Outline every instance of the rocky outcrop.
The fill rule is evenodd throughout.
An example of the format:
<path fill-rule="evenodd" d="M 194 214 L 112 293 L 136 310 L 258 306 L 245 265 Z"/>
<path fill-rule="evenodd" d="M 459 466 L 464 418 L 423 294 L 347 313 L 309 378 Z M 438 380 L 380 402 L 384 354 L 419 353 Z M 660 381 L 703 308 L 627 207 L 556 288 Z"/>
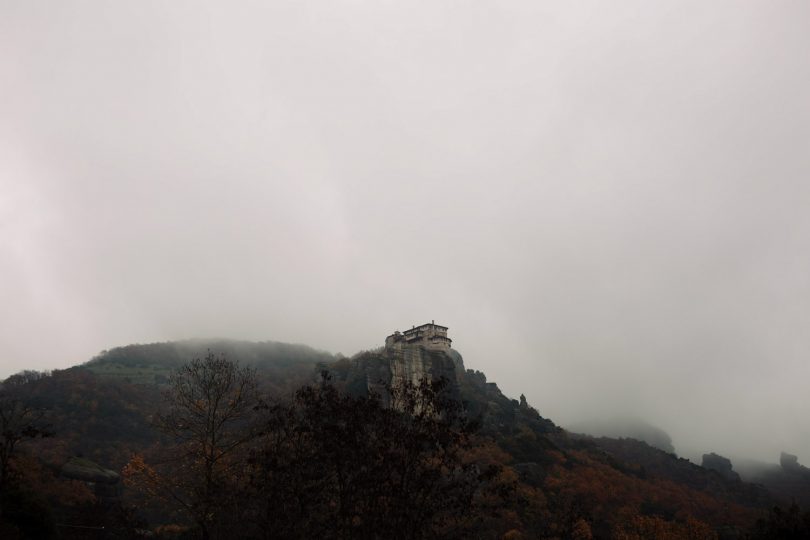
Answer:
<path fill-rule="evenodd" d="M 106 469 L 91 461 L 84 458 L 76 457 L 72 457 L 61 468 L 61 475 L 67 478 L 88 482 L 107 484 L 115 484 L 119 482 L 120 476 L 114 471 Z"/>
<path fill-rule="evenodd" d="M 350 359 L 342 359 L 327 365 L 320 365 L 343 390 L 353 395 L 364 396 L 373 393 L 380 395 L 385 405 L 390 405 L 390 398 L 386 388 L 407 382 L 418 383 L 425 378 L 435 381 L 444 378 L 447 382 L 447 397 L 461 401 L 468 415 L 480 421 L 482 433 L 496 437 L 502 436 L 515 437 L 514 446 L 523 444 L 516 439 L 528 430 L 538 434 L 555 433 L 560 431 L 551 421 L 544 418 L 524 399 L 522 407 L 520 402 L 506 397 L 494 382 L 489 382 L 481 371 L 465 370 L 462 356 L 455 350 L 435 350 L 416 345 L 404 345 L 400 347 L 390 347 L 362 353 Z M 538 445 L 552 445 L 544 438 Z M 534 459 L 534 454 L 525 456 L 528 462 Z M 513 444 L 505 440 L 506 445 Z"/>
<path fill-rule="evenodd" d="M 789 454 L 785 452 L 781 452 L 780 457 L 780 464 L 782 468 L 785 472 L 798 472 L 804 468 L 798 462 L 798 457 L 795 455 Z"/>
<path fill-rule="evenodd" d="M 707 469 L 715 471 L 728 480 L 739 481 L 740 477 L 733 469 L 731 461 L 727 458 L 715 453 L 710 453 L 702 455 L 702 466 Z"/>
<path fill-rule="evenodd" d="M 408 382 L 416 384 L 425 379 L 436 380 L 443 377 L 451 381 L 457 382 L 456 364 L 450 354 L 443 351 L 429 349 L 419 346 L 407 346 L 393 350 L 386 350 L 386 355 L 388 359 L 391 372 L 391 384 L 395 386 Z"/>
<path fill-rule="evenodd" d="M 387 387 L 394 387 L 407 383 L 417 384 L 424 379 L 435 381 L 445 379 L 448 384 L 447 391 L 454 396 L 459 396 L 459 377 L 463 372 L 463 361 L 460 354 L 454 350 L 436 350 L 417 345 L 403 345 L 403 346 L 362 353 L 349 360 L 342 360 L 327 366 L 327 370 L 335 380 L 343 384 L 348 392 L 357 395 L 367 395 L 373 393 L 380 395 L 385 403 L 389 402 Z"/>
<path fill-rule="evenodd" d="M 101 500 L 112 500 L 120 496 L 121 487 L 119 482 L 120 478 L 119 474 L 114 471 L 104 468 L 97 464 L 87 459 L 79 457 L 72 457 L 61 467 L 60 472 L 61 476 L 71 479 L 86 482 L 93 490 L 95 496 Z"/>
<path fill-rule="evenodd" d="M 787 475 L 803 479 L 805 483 L 810 482 L 810 468 L 802 465 L 798 462 L 798 456 L 782 452 L 780 453 L 780 464 L 783 472 Z"/>

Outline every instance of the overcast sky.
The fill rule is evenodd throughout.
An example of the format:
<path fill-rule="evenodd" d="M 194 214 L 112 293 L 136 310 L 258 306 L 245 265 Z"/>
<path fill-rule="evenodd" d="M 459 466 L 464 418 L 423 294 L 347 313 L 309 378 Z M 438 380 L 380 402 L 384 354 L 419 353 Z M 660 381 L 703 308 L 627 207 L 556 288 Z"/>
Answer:
<path fill-rule="evenodd" d="M 298 342 L 345 354 L 381 345 L 386 334 L 434 319 L 447 326 L 468 367 L 482 370 L 513 398 L 523 392 L 540 413 L 561 424 L 599 416 L 636 414 L 668 430 L 681 453 L 711 451 L 776 460 L 783 449 L 810 463 L 810 5 L 804 0 L 635 2 L 463 1 L 72 1 L 0 0 L 0 377 L 25 368 L 47 369 L 71 366 L 115 345 L 203 336 Z"/>

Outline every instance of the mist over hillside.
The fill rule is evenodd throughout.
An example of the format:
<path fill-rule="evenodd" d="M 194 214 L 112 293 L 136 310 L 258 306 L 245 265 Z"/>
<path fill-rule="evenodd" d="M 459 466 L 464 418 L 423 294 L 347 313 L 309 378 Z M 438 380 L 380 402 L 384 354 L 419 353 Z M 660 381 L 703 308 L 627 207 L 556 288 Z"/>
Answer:
<path fill-rule="evenodd" d="M 486 373 L 509 396 L 519 396 L 563 427 L 596 418 L 639 417 L 668 433 L 677 452 L 698 462 L 704 453 L 777 464 L 783 450 L 809 464 L 810 294 L 806 272 L 810 265 L 810 136 L 810 3 L 749 0 L 658 2 L 516 0 L 498 3 L 321 1 L 305 2 L 84 2 L 4 0 L 0 8 L 0 379 L 23 370 L 63 370 L 122 344 L 176 341 L 195 336 L 302 343 L 334 355 L 377 349 L 389 333 L 434 319 L 447 326 L 468 367 Z M 112 368 L 123 383 L 168 376 L 158 368 Z M 243 351 L 221 346 L 229 354 L 261 357 L 260 348 Z M 104 354 L 91 368 L 105 370 Z M 320 353 L 301 352 L 304 363 Z"/>
<path fill-rule="evenodd" d="M 646 442 L 649 445 L 669 453 L 677 453 L 671 438 L 665 431 L 638 418 L 611 418 L 598 420 L 594 419 L 565 426 L 570 432 L 587 434 L 596 437 L 631 438 Z"/>
<path fill-rule="evenodd" d="M 579 425 L 581 431 L 613 430 L 615 437 L 580 435 L 563 429 L 522 395 L 513 398 L 451 347 L 446 327 L 429 323 L 389 337 L 383 346 L 347 357 L 325 353 L 303 345 L 216 339 L 129 345 L 104 351 L 86 363 L 52 373 L 24 372 L 0 382 L 0 408 L 4 441 L 17 427 L 5 428 L 13 411 L 42 411 L 49 432 L 40 437 L 38 423 L 19 431 L 23 445 L 12 455 L 15 475 L 0 477 L 0 532 L 11 538 L 62 538 L 55 530 L 64 526 L 107 530 L 110 538 L 134 538 L 148 530 L 155 538 L 225 538 L 239 522 L 239 538 L 260 538 L 270 525 L 285 538 L 318 532 L 318 536 L 355 538 L 367 533 L 395 538 L 468 538 L 472 532 L 485 537 L 588 538 L 662 537 L 706 539 L 763 539 L 783 525 L 792 500 L 810 504 L 809 474 L 794 455 L 782 454 L 779 469 L 744 464 L 745 482 L 725 457 L 707 453 L 701 467 L 640 439 L 666 447 L 670 442 L 664 431 L 633 418 Z M 415 462 L 429 468 L 400 487 L 401 474 L 412 475 Z M 27 521 L 25 507 L 38 503 L 41 519 Z M 389 482 L 401 504 L 390 505 Z M 391 520 L 411 521 L 409 528 L 391 526 Z M 219 479 L 207 485 L 205 471 Z M 341 522 L 344 509 L 356 517 Z"/>
<path fill-rule="evenodd" d="M 256 342 L 231 339 L 197 338 L 186 340 L 144 344 L 134 344 L 103 351 L 82 365 L 102 377 L 111 377 L 133 383 L 164 386 L 172 372 L 189 361 L 202 357 L 211 351 L 244 365 L 256 368 L 262 376 L 266 389 L 272 392 L 289 391 L 297 386 L 311 382 L 320 365 L 352 365 L 359 353 L 350 358 L 321 351 L 305 345 L 266 341 Z M 704 454 L 722 450 L 722 431 L 718 430 L 715 441 L 710 439 L 706 447 L 681 446 L 663 429 L 636 416 L 618 417 L 613 416 L 589 419 L 564 425 L 566 430 L 595 437 L 629 438 L 644 442 L 665 452 L 678 455 L 700 465 Z M 777 477 L 780 473 L 779 456 L 785 449 L 758 461 L 743 448 L 735 448 L 729 455 L 734 466 L 748 480 L 761 482 L 765 474 Z M 368 376 L 361 370 L 359 375 L 364 382 Z M 368 375 L 374 380 L 386 378 L 379 375 Z"/>

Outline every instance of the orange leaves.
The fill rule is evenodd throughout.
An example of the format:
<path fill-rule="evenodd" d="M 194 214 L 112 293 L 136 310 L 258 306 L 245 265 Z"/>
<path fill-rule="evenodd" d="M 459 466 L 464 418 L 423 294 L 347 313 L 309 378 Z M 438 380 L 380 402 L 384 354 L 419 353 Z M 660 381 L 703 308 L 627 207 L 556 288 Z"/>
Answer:
<path fill-rule="evenodd" d="M 574 523 L 572 528 L 571 535 L 572 540 L 592 540 L 593 536 L 590 525 L 585 519 L 581 518 Z"/>
<path fill-rule="evenodd" d="M 136 453 L 122 471 L 124 480 L 128 485 L 136 480 L 148 471 L 154 472 L 145 462 L 142 455 Z"/>
<path fill-rule="evenodd" d="M 709 494 L 669 480 L 653 477 L 640 477 L 627 474 L 599 460 L 592 454 L 582 451 L 571 451 L 566 465 L 555 465 L 547 476 L 544 487 L 558 499 L 574 503 L 596 523 L 603 524 L 614 530 L 616 539 L 627 540 L 646 538 L 691 538 L 697 540 L 716 538 L 710 524 L 717 525 L 728 524 L 743 525 L 750 521 L 751 510 L 726 502 L 722 502 Z"/>
<path fill-rule="evenodd" d="M 516 529 L 511 529 L 502 536 L 502 540 L 524 540 L 526 537 L 522 532 Z"/>
<path fill-rule="evenodd" d="M 165 485 L 167 480 L 160 475 L 150 466 L 145 462 L 142 455 L 136 453 L 122 470 L 122 474 L 125 485 L 150 496 L 160 496 L 165 493 Z"/>
<path fill-rule="evenodd" d="M 707 524 L 690 518 L 684 523 L 667 521 L 658 516 L 635 516 L 628 522 L 619 524 L 614 533 L 613 537 L 617 540 L 644 540 L 650 538 L 658 540 L 714 540 L 718 538 L 716 532 Z"/>
<path fill-rule="evenodd" d="M 22 473 L 22 481 L 29 490 L 42 496 L 60 505 L 69 506 L 77 506 L 95 502 L 96 498 L 85 482 L 58 477 L 48 468 L 43 466 L 39 460 L 31 456 L 19 456 L 15 461 L 16 468 Z"/>

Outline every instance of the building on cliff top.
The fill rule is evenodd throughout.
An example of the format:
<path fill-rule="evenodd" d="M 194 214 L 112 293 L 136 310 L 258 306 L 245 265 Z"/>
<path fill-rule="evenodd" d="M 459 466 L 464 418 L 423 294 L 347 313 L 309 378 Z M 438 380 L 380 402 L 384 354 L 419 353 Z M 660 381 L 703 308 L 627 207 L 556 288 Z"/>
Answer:
<path fill-rule="evenodd" d="M 396 348 L 405 345 L 419 345 L 430 349 L 439 350 L 449 350 L 451 346 L 452 340 L 447 337 L 447 333 L 448 327 L 436 325 L 434 320 L 431 323 L 415 326 L 411 329 L 401 333 L 397 331 L 387 337 L 385 343 L 385 348 Z"/>

